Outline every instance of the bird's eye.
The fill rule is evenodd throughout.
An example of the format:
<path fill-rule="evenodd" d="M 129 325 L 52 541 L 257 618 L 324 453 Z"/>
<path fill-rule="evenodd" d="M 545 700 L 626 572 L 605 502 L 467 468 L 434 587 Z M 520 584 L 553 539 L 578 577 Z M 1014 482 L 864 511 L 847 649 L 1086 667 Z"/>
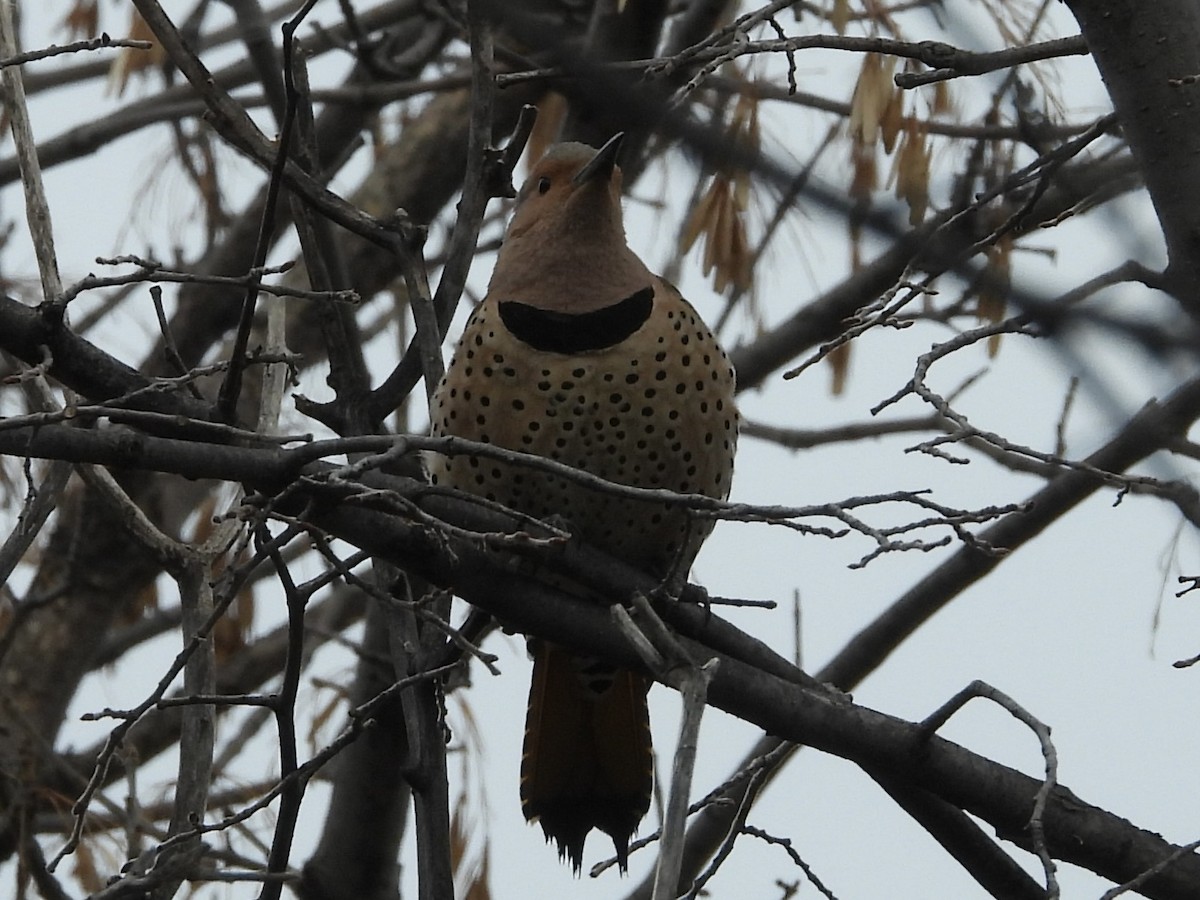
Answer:
<path fill-rule="evenodd" d="M 551 181 L 549 177 L 543 176 L 538 179 L 537 188 L 539 194 L 544 194 L 551 188 Z"/>

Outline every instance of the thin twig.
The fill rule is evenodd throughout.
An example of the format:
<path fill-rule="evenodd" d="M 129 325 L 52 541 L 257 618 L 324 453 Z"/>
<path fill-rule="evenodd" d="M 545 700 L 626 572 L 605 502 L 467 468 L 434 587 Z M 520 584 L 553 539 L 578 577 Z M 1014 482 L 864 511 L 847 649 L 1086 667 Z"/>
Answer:
<path fill-rule="evenodd" d="M 612 615 L 657 678 L 680 691 L 683 708 L 679 738 L 672 762 L 672 773 L 660 839 L 662 848 L 657 862 L 652 900 L 670 900 L 676 896 L 684 852 L 686 823 L 701 720 L 706 703 L 708 686 L 716 671 L 717 659 L 713 658 L 701 665 L 696 664 L 655 612 L 645 596 L 637 593 L 632 600 L 639 617 L 641 629 L 621 606 L 612 606 Z"/>
<path fill-rule="evenodd" d="M 112 48 L 121 48 L 141 50 L 151 50 L 155 46 L 150 41 L 124 38 L 118 39 L 111 38 L 107 33 L 102 33 L 99 37 L 70 43 L 65 45 L 50 45 L 41 49 L 19 53 L 0 59 L 0 69 L 66 54 Z"/>
<path fill-rule="evenodd" d="M 1046 880 L 1046 896 L 1051 900 L 1059 896 L 1060 891 L 1056 875 L 1057 866 L 1047 847 L 1043 823 L 1047 802 L 1057 783 L 1057 753 L 1052 741 L 1049 728 L 1006 694 L 980 680 L 976 680 L 959 692 L 920 723 L 920 728 L 928 739 L 956 712 L 971 699 L 978 697 L 988 699 L 996 703 L 1030 728 L 1038 738 L 1045 763 L 1045 775 L 1035 797 L 1028 824 L 1033 848 L 1042 864 Z"/>
<path fill-rule="evenodd" d="M 17 154 L 25 197 L 26 215 L 39 268 L 43 299 L 48 302 L 53 301 L 61 291 L 61 282 L 54 245 L 54 237 L 50 211 L 41 174 L 41 169 L 25 96 L 23 76 L 19 66 L 11 66 L 0 72 L 0 86 L 3 92 L 4 105 Z M 14 19 L 14 4 L 3 1 L 0 5 L 0 53 L 6 58 L 14 58 L 19 48 Z"/>

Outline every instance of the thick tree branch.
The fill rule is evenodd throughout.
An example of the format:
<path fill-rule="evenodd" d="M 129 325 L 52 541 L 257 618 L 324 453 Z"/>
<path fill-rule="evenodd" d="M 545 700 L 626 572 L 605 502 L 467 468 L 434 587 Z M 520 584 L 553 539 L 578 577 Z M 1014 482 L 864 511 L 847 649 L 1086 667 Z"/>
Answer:
<path fill-rule="evenodd" d="M 1119 117 L 1123 133 L 1138 162 L 1166 240 L 1169 258 L 1168 275 L 1171 292 L 1191 315 L 1200 316 L 1200 208 L 1191 200 L 1200 190 L 1200 104 L 1195 100 L 1200 86 L 1194 79 L 1200 71 L 1200 7 L 1188 0 L 1162 0 L 1153 4 L 1107 2 L 1103 0 L 1066 0 L 1078 22 Z"/>
<path fill-rule="evenodd" d="M 712 640 L 724 623 L 698 608 L 671 607 L 672 624 L 690 640 L 702 642 L 692 652 L 719 654 L 721 663 L 709 695 L 713 703 L 781 738 L 802 742 L 849 759 L 926 790 L 992 823 L 1001 833 L 1022 842 L 1038 782 L 935 738 L 926 747 L 917 727 L 855 705 L 837 695 L 813 687 L 801 673 L 780 662 L 769 675 L 758 652 L 734 657 L 720 651 L 726 640 Z M 515 628 L 608 657 L 623 665 L 641 665 L 602 607 L 566 598 L 528 579 L 526 564 L 516 566 L 474 541 L 437 535 L 425 524 L 337 501 L 357 494 L 348 486 L 316 480 L 300 491 L 319 501 L 313 512 L 313 523 L 375 555 L 387 558 L 440 584 L 452 584 L 456 592 Z M 1048 808 L 1045 823 L 1048 846 L 1057 858 L 1071 860 L 1120 882 L 1165 857 L 1170 846 L 1059 790 Z M 1200 407 L 1200 384 L 1197 380 L 1160 405 L 1147 407 L 1134 435 L 1109 452 L 1116 462 L 1147 453 L 1191 421 Z M 511 530 L 516 524 L 476 505 L 425 493 L 421 486 L 367 472 L 365 483 L 412 496 L 442 519 L 483 535 Z M 603 581 L 626 581 L 626 590 L 650 590 L 646 579 L 586 550 L 569 546 L 554 554 L 576 571 L 610 572 Z M 1151 896 L 1184 896 L 1200 883 L 1200 857 L 1184 859 L 1157 879 Z M 169 439 L 145 438 L 135 453 L 141 464 L 162 468 L 185 449 Z M 25 448 L 45 453 L 55 439 L 45 433 L 71 430 L 53 425 L 26 439 Z M 993 564 L 974 551 L 963 550 L 967 577 L 976 577 Z M 219 448 L 242 459 L 239 469 L 252 472 L 251 458 L 271 455 L 271 450 Z M 1028 528 L 1035 534 L 1054 515 L 1053 508 L 1032 514 Z M 1061 479 L 1078 484 L 1072 495 L 1096 480 L 1085 473 L 1071 471 Z M 103 435 L 84 432 L 82 436 L 98 451 Z M 0 433 L 0 448 L 17 432 Z"/>

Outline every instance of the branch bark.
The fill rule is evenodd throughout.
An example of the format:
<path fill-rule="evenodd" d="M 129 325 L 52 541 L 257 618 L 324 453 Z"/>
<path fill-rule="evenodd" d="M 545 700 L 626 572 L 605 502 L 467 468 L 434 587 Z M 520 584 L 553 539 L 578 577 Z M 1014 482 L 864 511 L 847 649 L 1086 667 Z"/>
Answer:
<path fill-rule="evenodd" d="M 1169 289 L 1191 316 L 1200 316 L 1200 208 L 1191 200 L 1200 190 L 1200 104 L 1196 100 L 1200 85 L 1200 6 L 1187 0 L 1163 0 L 1152 4 L 1098 0 L 1066 0 L 1076 18 L 1119 117 L 1123 134 L 1138 162 L 1167 243 Z"/>

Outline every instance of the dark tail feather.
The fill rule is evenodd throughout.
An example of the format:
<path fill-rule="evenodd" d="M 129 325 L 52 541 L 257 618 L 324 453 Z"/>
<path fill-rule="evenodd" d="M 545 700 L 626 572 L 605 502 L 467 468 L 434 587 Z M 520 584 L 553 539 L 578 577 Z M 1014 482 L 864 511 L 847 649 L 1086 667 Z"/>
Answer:
<path fill-rule="evenodd" d="M 646 694 L 650 683 L 644 676 L 625 670 L 611 670 L 602 692 L 590 687 L 597 679 L 585 679 L 571 653 L 555 645 L 539 641 L 535 651 L 521 771 L 521 804 L 526 820 L 538 819 L 548 840 L 554 838 L 561 856 L 568 856 L 576 875 L 581 871 L 584 840 L 593 828 L 611 835 L 622 871 L 626 871 L 629 839 L 649 807 L 653 776 L 653 761 Z"/>

